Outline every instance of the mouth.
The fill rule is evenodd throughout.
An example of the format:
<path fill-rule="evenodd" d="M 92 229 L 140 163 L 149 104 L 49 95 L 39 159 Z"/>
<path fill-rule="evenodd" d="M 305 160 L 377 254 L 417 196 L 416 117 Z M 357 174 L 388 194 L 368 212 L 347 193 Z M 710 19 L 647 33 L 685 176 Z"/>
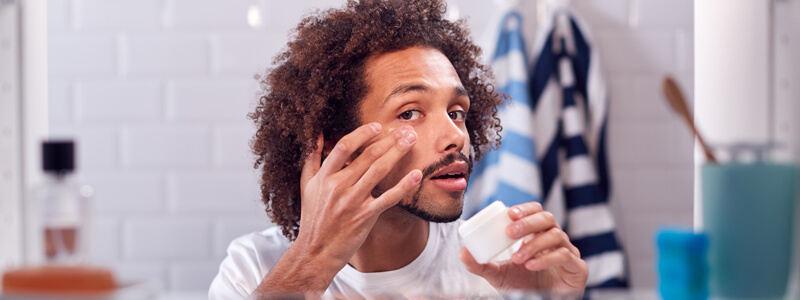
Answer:
<path fill-rule="evenodd" d="M 430 177 L 430 181 L 436 186 L 444 190 L 456 192 L 457 191 L 463 191 L 466 189 L 467 181 L 466 179 L 468 174 L 469 166 L 466 162 L 460 161 L 456 161 L 439 170 Z"/>

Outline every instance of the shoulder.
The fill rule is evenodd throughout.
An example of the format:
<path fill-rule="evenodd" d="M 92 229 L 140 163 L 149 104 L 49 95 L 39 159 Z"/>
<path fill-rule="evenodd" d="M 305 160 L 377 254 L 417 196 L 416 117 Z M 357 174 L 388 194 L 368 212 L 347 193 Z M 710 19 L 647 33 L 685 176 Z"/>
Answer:
<path fill-rule="evenodd" d="M 227 255 L 220 264 L 218 273 L 212 282 L 209 292 L 209 299 L 243 298 L 249 296 L 269 271 L 277 262 L 286 250 L 291 246 L 291 242 L 282 235 L 279 227 L 272 227 L 263 231 L 246 234 L 235 239 L 230 243 L 227 249 Z"/>
<path fill-rule="evenodd" d="M 259 232 L 255 232 L 243 235 L 233 240 L 228 247 L 228 255 L 239 252 L 248 253 L 258 255 L 262 255 L 278 254 L 278 258 L 288 249 L 291 243 L 282 233 L 280 227 L 274 226 Z"/>

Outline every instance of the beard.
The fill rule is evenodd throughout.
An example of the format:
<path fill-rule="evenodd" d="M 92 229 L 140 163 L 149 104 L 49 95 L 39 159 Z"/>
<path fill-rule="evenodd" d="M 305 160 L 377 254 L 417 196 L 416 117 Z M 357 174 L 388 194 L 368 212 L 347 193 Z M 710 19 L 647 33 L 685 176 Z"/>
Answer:
<path fill-rule="evenodd" d="M 419 192 L 419 188 L 412 198 L 412 202 L 407 204 L 402 202 L 397 204 L 396 206 L 409 213 L 425 221 L 437 223 L 446 223 L 453 222 L 459 219 L 462 214 L 463 210 L 463 205 L 459 207 L 457 213 L 449 214 L 436 214 L 428 211 L 419 207 L 419 198 L 420 200 Z M 463 202 L 463 194 L 461 197 Z"/>
<path fill-rule="evenodd" d="M 464 193 L 460 192 L 457 196 L 461 204 L 456 211 L 449 213 L 438 213 L 420 206 L 420 203 L 434 203 L 434 199 L 420 194 L 425 183 L 425 179 L 429 179 L 437 171 L 457 161 L 462 161 L 468 163 L 468 171 L 464 175 L 467 180 L 472 171 L 473 163 L 467 156 L 460 152 L 455 152 L 449 154 L 441 159 L 422 170 L 423 179 L 411 198 L 409 203 L 400 202 L 396 206 L 409 213 L 423 220 L 438 223 L 447 223 L 455 221 L 461 217 L 463 210 L 463 199 Z"/>

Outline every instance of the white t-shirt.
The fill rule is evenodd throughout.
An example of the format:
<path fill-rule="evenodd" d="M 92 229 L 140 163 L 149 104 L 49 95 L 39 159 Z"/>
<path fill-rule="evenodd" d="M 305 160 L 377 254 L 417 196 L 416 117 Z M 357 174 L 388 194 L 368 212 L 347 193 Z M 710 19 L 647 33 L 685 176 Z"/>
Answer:
<path fill-rule="evenodd" d="M 382 296 L 411 298 L 417 296 L 471 296 L 499 298 L 499 293 L 483 278 L 468 272 L 459 258 L 459 251 L 462 247 L 457 233 L 457 229 L 462 220 L 450 223 L 430 223 L 428 241 L 422 253 L 408 265 L 396 270 L 382 272 L 362 273 L 347 264 L 336 276 L 322 297 L 373 298 Z M 274 227 L 261 232 L 248 234 L 234 240 L 228 247 L 228 255 L 222 262 L 218 273 L 210 286 L 209 299 L 245 299 L 252 293 L 291 244 L 281 233 L 280 228 Z"/>

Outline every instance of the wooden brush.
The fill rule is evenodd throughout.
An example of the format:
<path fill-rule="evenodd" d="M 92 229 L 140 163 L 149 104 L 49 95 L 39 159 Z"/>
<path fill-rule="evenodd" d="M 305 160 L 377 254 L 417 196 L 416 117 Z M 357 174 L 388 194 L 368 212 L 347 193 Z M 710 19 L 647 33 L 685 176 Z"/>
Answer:
<path fill-rule="evenodd" d="M 693 133 L 697 138 L 703 150 L 708 162 L 715 164 L 718 164 L 717 160 L 711 150 L 705 142 L 702 136 L 696 127 L 692 114 L 688 107 L 686 100 L 681 90 L 677 84 L 672 78 L 668 76 L 663 80 L 663 91 L 670 105 L 673 109 L 685 122 L 690 128 Z"/>

